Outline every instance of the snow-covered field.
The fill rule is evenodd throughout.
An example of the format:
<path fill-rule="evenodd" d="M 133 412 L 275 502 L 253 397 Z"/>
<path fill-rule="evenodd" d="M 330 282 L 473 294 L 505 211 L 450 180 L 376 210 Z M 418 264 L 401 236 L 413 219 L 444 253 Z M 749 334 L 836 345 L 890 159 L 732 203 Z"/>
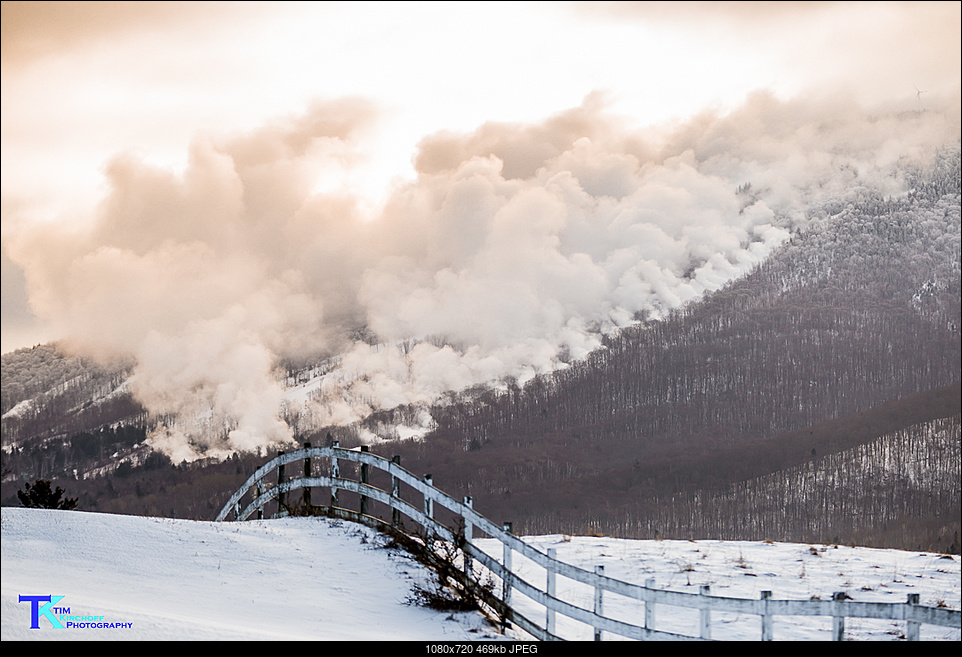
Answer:
<path fill-rule="evenodd" d="M 410 604 L 414 585 L 430 586 L 432 575 L 402 553 L 383 547 L 384 539 L 367 528 L 325 519 L 303 518 L 235 523 L 219 523 L 62 511 L 4 508 L 2 512 L 2 585 L 0 589 L 2 639 L 182 639 L 205 640 L 284 639 L 470 641 L 524 637 L 500 635 L 480 614 L 437 612 Z M 834 591 L 845 591 L 856 600 L 904 602 L 908 592 L 919 592 L 922 604 L 960 608 L 960 559 L 892 550 L 787 544 L 703 541 L 636 541 L 587 537 L 544 536 L 526 539 L 542 548 L 557 547 L 559 559 L 589 569 L 603 563 L 609 576 L 639 583 L 652 576 L 657 586 L 689 592 L 709 583 L 713 594 L 756 599 L 762 590 L 772 590 L 775 598 L 829 598 Z M 829 618 L 775 619 L 775 640 L 828 639 Z M 758 617 L 713 613 L 712 638 L 758 640 Z M 845 630 L 848 638 L 896 639 L 905 632 L 904 623 L 848 619 Z M 665 607 L 656 609 L 658 629 L 697 634 L 697 613 Z M 59 620 L 115 626 L 54 629 L 51 620 L 39 611 L 46 602 L 18 601 L 21 596 L 60 596 L 51 615 Z M 559 578 L 558 590 L 567 599 L 591 608 L 593 594 Z M 604 603 L 614 616 L 639 621 L 639 610 L 609 594 Z M 959 630 L 922 626 L 922 639 L 960 640 Z M 591 629 L 565 624 L 559 615 L 559 630 L 570 638 L 591 639 Z M 544 574 L 515 555 L 515 564 L 532 583 L 542 583 Z M 486 539 L 482 547 L 500 555 L 500 544 Z M 36 605 L 39 629 L 31 630 L 32 606 Z M 545 611 L 531 606 L 530 617 L 541 620 Z M 515 593 L 514 603 L 523 606 L 526 600 Z"/>
<path fill-rule="evenodd" d="M 603 565 L 607 577 L 640 584 L 653 577 L 656 588 L 697 594 L 701 585 L 710 585 L 710 595 L 758 600 L 762 591 L 771 591 L 774 599 L 808 600 L 814 597 L 830 601 L 834 592 L 843 591 L 854 601 L 906 603 L 908 593 L 919 593 L 921 604 L 959 609 L 962 578 L 958 556 L 856 547 L 741 541 L 630 540 L 601 537 L 540 536 L 525 539 L 543 552 L 555 547 L 559 560 L 593 572 L 595 565 Z M 775 617 L 773 625 L 774 640 L 831 640 L 831 617 Z M 712 612 L 711 637 L 720 640 L 761 640 L 760 617 L 753 615 Z M 905 622 L 850 618 L 845 620 L 845 639 L 897 640 L 905 637 Z M 655 629 L 692 636 L 699 636 L 699 614 L 697 610 L 655 605 Z M 604 600 L 605 615 L 643 626 L 644 603 L 607 593 Z M 595 590 L 558 576 L 557 597 L 592 610 Z M 529 583 L 545 585 L 544 569 L 515 554 L 512 567 Z M 593 629 L 557 615 L 559 632 L 565 639 L 592 640 Z M 958 629 L 922 625 L 922 640 L 960 640 L 962 633 Z M 544 609 L 515 594 L 511 602 L 530 619 L 544 620 Z M 501 543 L 488 538 L 482 542 L 486 552 L 500 557 Z M 605 641 L 619 637 L 604 635 Z"/>

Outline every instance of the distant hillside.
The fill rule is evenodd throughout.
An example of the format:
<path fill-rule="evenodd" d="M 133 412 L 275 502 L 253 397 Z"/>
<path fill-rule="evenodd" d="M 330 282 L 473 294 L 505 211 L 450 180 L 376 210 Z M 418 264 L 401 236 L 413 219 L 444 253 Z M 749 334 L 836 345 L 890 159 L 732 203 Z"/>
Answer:
<path fill-rule="evenodd" d="M 53 345 L 39 345 L 31 348 L 20 349 L 2 356 L 2 368 L 3 376 L 0 385 L 0 412 L 4 415 L 21 402 L 66 386 L 71 382 L 88 378 L 95 369 L 91 363 L 80 358 L 66 355 Z"/>
<path fill-rule="evenodd" d="M 131 399 L 124 386 L 130 371 L 128 367 L 121 366 L 111 369 L 101 367 L 89 360 L 68 354 L 53 344 L 18 350 L 2 356 L 2 371 L 3 443 L 5 447 L 52 438 L 65 439 L 71 434 L 135 419 L 143 420 L 143 409 Z"/>
<path fill-rule="evenodd" d="M 834 453 L 716 490 L 697 490 L 649 502 L 645 528 L 631 526 L 631 517 L 624 518 L 626 532 L 676 534 L 687 532 L 699 535 L 755 535 L 760 540 L 774 535 L 785 541 L 792 536 L 816 537 L 827 543 L 847 542 L 862 545 L 899 545 L 903 548 L 951 553 L 960 553 L 962 452 L 960 442 L 960 414 L 952 417 L 917 424 L 847 450 Z"/>

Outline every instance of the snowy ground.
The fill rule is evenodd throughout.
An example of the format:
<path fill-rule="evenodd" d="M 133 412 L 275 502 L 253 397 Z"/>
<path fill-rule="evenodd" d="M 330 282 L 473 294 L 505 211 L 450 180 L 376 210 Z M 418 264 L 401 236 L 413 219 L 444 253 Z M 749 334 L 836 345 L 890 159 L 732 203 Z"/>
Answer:
<path fill-rule="evenodd" d="M 808 600 L 814 597 L 830 601 L 834 592 L 843 591 L 855 601 L 906 603 L 908 593 L 919 593 L 920 604 L 960 609 L 962 578 L 958 556 L 856 547 L 737 541 L 631 540 L 587 537 L 544 536 L 525 539 L 543 552 L 555 547 L 558 559 L 591 572 L 597 564 L 605 566 L 605 576 L 640 584 L 653 577 L 656 588 L 697 594 L 701 585 L 709 585 L 711 595 L 758 600 L 762 591 L 771 591 L 774 599 Z M 775 617 L 773 627 L 774 640 L 831 640 L 831 617 Z M 761 634 L 759 616 L 712 612 L 711 637 L 722 640 L 760 640 Z M 906 623 L 865 619 L 845 619 L 846 639 L 897 640 L 904 637 Z M 699 636 L 699 611 L 655 605 L 655 629 L 693 636 Z M 605 615 L 643 626 L 644 603 L 608 593 L 604 600 Z M 557 597 L 591 610 L 595 590 L 558 576 Z M 544 569 L 517 555 L 513 557 L 513 568 L 529 583 L 545 586 Z M 593 628 L 557 617 L 559 633 L 565 639 L 592 640 Z M 960 640 L 962 633 L 958 629 L 922 625 L 922 640 Z M 515 593 L 511 603 L 530 618 L 543 621 L 544 608 Z M 485 552 L 501 557 L 501 543 L 488 538 L 482 542 Z M 606 635 L 605 640 L 619 638 Z"/>
<path fill-rule="evenodd" d="M 437 612 L 407 603 L 416 584 L 427 586 L 432 580 L 429 572 L 402 554 L 382 547 L 384 540 L 366 527 L 320 519 L 285 519 L 239 523 L 221 523 L 33 509 L 2 508 L 2 569 L 0 638 L 5 641 L 22 639 L 221 640 L 462 640 L 504 639 L 478 614 Z M 70 607 L 70 616 L 103 616 L 102 622 L 133 625 L 119 628 L 54 629 L 50 621 L 40 615 L 38 630 L 31 630 L 31 602 L 17 602 L 20 596 L 63 596 L 57 607 Z"/>
<path fill-rule="evenodd" d="M 467 641 L 504 639 L 480 614 L 436 612 L 409 603 L 414 585 L 430 586 L 431 574 L 402 554 L 383 547 L 383 539 L 367 528 L 325 519 L 290 519 L 236 523 L 217 523 L 88 513 L 4 508 L 2 512 L 2 584 L 0 594 L 2 639 L 177 639 L 210 640 L 281 639 Z M 834 591 L 845 591 L 856 600 L 904 602 L 908 592 L 919 592 L 922 604 L 960 608 L 960 559 L 902 551 L 807 545 L 701 541 L 630 541 L 606 538 L 547 536 L 526 539 L 544 549 L 555 547 L 561 560 L 590 569 L 603 563 L 607 575 L 639 583 L 652 576 L 659 587 L 690 591 L 709 583 L 713 594 L 756 599 L 762 590 L 772 590 L 775 598 L 830 598 Z M 98 621 L 120 627 L 54 629 L 49 619 L 38 613 L 39 629 L 31 630 L 31 601 L 18 602 L 19 596 L 61 596 L 54 616 L 104 616 Z M 827 639 L 831 620 L 814 618 L 784 619 L 775 620 L 775 640 Z M 758 640 L 758 618 L 714 613 L 713 638 Z M 905 632 L 904 623 L 849 619 L 845 628 L 849 638 L 897 639 Z M 656 609 L 658 629 L 697 634 L 697 615 L 666 607 Z M 610 594 L 604 605 L 617 617 L 639 622 L 639 608 Z M 559 578 L 559 594 L 590 609 L 592 592 Z M 959 630 L 922 626 L 922 639 L 960 640 Z M 543 583 L 544 572 L 515 555 L 515 564 L 532 583 Z M 565 625 L 559 616 L 559 629 L 568 638 L 591 639 L 591 630 L 577 624 Z M 484 548 L 500 555 L 500 544 L 483 540 Z M 541 620 L 545 611 L 530 605 L 530 617 Z M 524 606 L 525 598 L 516 594 L 513 602 Z"/>

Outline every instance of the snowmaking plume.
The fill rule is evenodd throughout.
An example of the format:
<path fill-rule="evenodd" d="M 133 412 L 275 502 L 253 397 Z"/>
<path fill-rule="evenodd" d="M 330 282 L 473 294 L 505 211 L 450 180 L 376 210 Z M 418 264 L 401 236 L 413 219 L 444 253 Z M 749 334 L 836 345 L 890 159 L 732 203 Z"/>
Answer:
<path fill-rule="evenodd" d="M 131 391 L 158 422 L 151 437 L 154 446 L 178 459 L 265 447 L 292 439 L 280 408 L 304 427 L 347 424 L 401 404 L 428 404 L 448 392 L 510 380 L 520 383 L 584 357 L 599 346 L 604 333 L 680 306 L 750 270 L 806 221 L 806 207 L 860 185 L 891 196 L 906 188 L 896 172 L 959 136 L 958 102 L 940 111 L 881 110 L 871 117 L 844 103 L 779 100 L 760 92 L 725 117 L 708 112 L 683 124 L 638 132 L 608 114 L 599 96 L 535 125 L 486 124 L 469 134 L 441 133 L 424 138 L 414 159 L 417 177 L 397 187 L 374 216 L 358 195 L 345 191 L 316 193 L 319 172 L 350 168 L 364 157 L 356 137 L 377 118 L 376 108 L 357 98 L 317 104 L 305 113 L 239 136 L 196 138 L 185 171 L 175 174 L 127 155 L 117 156 L 106 169 L 110 190 L 88 225 L 72 229 L 49 223 L 22 229 L 9 246 L 10 257 L 24 270 L 32 308 L 75 350 L 104 360 L 126 358 L 135 362 Z M 336 355 L 331 372 L 293 410 L 278 365 Z M 362 329 L 374 339 L 351 339 Z"/>

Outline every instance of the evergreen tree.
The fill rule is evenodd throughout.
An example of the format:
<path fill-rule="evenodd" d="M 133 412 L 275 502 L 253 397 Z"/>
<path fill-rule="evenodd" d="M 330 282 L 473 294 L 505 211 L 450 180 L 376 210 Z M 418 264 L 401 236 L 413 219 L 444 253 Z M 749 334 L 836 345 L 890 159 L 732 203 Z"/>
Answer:
<path fill-rule="evenodd" d="M 59 486 L 53 491 L 49 480 L 37 479 L 33 485 L 25 483 L 25 491 L 18 491 L 18 497 L 22 505 L 29 508 L 63 509 L 67 510 L 77 508 L 77 498 L 63 498 L 64 490 Z"/>

